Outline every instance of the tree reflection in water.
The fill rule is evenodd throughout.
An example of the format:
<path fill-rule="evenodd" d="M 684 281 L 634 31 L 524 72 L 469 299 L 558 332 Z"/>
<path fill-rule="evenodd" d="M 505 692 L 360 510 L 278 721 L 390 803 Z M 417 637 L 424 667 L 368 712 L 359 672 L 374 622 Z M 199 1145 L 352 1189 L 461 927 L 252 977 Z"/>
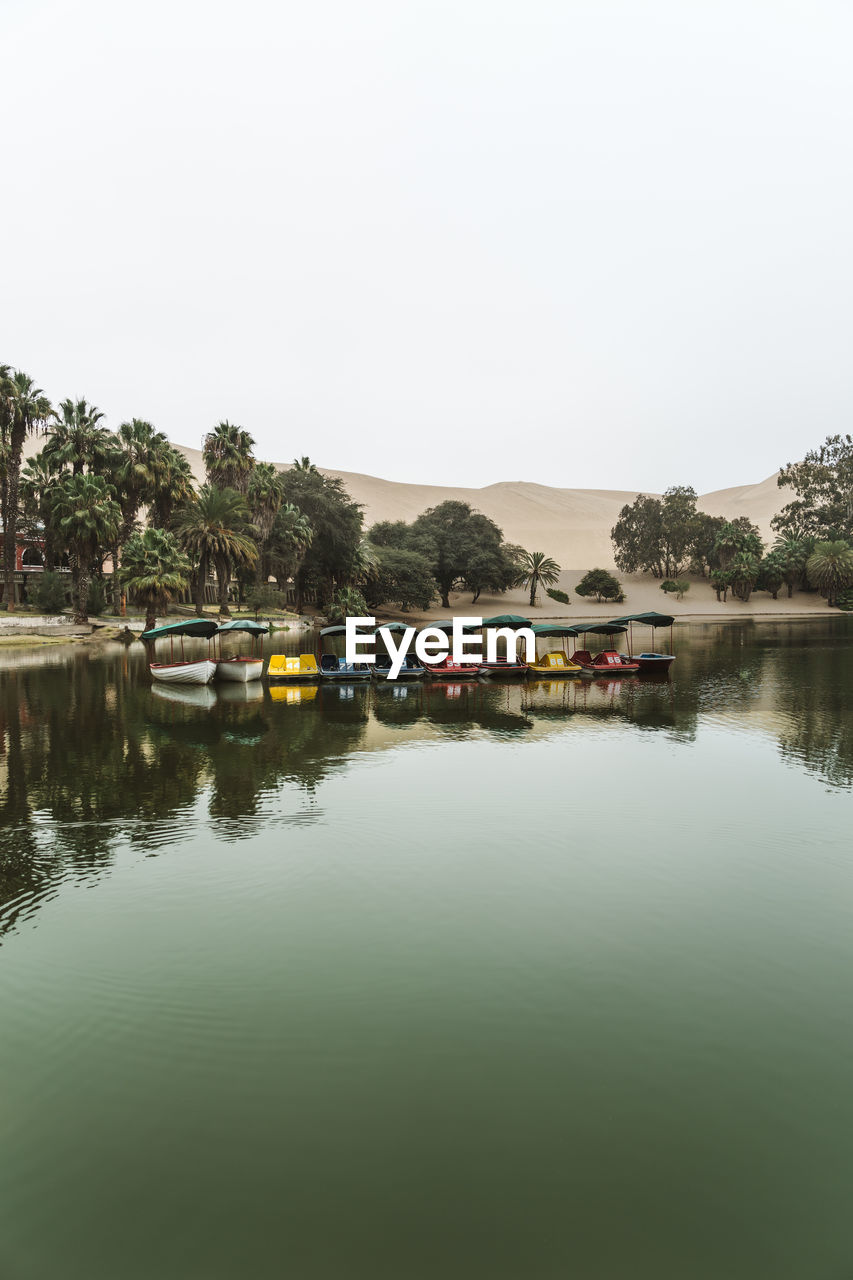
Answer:
<path fill-rule="evenodd" d="M 31 653 L 18 665 L 8 650 L 0 680 L 0 935 L 66 876 L 98 873 L 119 843 L 153 852 L 180 838 L 182 826 L 205 798 L 212 831 L 219 839 L 238 840 L 251 836 L 262 822 L 311 821 L 319 811 L 314 800 L 325 780 L 346 766 L 354 752 L 387 750 L 412 740 L 490 736 L 496 739 L 525 740 L 622 723 L 633 731 L 662 732 L 675 741 L 690 742 L 704 720 L 738 728 L 755 726 L 776 736 L 783 757 L 835 787 L 853 783 L 853 718 L 849 715 L 851 619 L 842 617 L 811 624 L 732 624 L 692 629 L 669 679 L 586 680 L 337 685 L 279 688 L 240 686 L 153 689 L 140 651 L 76 649 L 59 661 L 52 653 L 39 665 Z"/>

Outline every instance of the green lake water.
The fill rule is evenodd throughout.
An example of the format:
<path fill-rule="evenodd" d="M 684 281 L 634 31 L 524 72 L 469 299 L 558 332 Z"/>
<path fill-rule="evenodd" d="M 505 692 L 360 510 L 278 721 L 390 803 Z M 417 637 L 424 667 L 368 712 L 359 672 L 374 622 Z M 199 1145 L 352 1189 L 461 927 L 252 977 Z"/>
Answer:
<path fill-rule="evenodd" d="M 825 622 L 682 627 L 672 681 L 339 688 L 153 692 L 140 647 L 0 652 L 0 1277 L 4 1280 L 565 1280 L 839 1280 L 853 1274 L 853 663 L 853 618 Z"/>

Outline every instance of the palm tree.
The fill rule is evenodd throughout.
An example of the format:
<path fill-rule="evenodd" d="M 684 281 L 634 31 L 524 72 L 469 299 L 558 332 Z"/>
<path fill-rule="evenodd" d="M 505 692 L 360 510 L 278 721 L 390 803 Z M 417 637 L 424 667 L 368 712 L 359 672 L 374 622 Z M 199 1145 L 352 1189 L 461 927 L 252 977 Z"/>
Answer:
<path fill-rule="evenodd" d="M 175 510 L 192 499 L 194 492 L 194 479 L 192 470 L 185 456 L 167 441 L 158 445 L 157 454 L 154 460 L 154 477 L 153 496 L 148 516 L 149 523 L 154 527 L 165 528 L 171 527 Z"/>
<path fill-rule="evenodd" d="M 187 586 L 190 570 L 189 560 L 182 553 L 173 534 L 157 528 L 148 528 L 141 532 L 131 533 L 123 547 L 121 581 L 127 592 L 146 607 L 146 631 L 155 626 L 158 613 L 166 613 L 173 595 Z"/>
<path fill-rule="evenodd" d="M 21 472 L 20 483 L 20 493 L 23 518 L 28 523 L 32 539 L 42 536 L 44 543 L 44 571 L 49 572 L 54 571 L 56 558 L 54 532 L 51 520 L 51 498 L 57 479 L 43 451 L 26 460 Z"/>
<path fill-rule="evenodd" d="M 784 580 L 787 586 L 788 599 L 792 597 L 795 584 L 802 582 L 805 571 L 805 566 L 810 554 L 808 542 L 803 538 L 791 534 L 777 538 L 773 549 L 779 556 Z"/>
<path fill-rule="evenodd" d="M 113 435 L 100 424 L 104 417 L 103 413 L 83 399 L 76 401 L 68 399 L 62 402 L 54 415 L 55 421 L 44 449 L 52 467 L 58 471 L 70 468 L 72 475 L 78 475 L 87 469 L 91 471 L 100 469 L 107 463 L 115 447 Z"/>
<path fill-rule="evenodd" d="M 248 493 L 248 503 L 252 521 L 258 532 L 260 543 L 260 575 L 262 583 L 266 582 L 269 576 L 269 544 L 276 517 L 283 504 L 283 494 L 280 474 L 272 463 L 255 463 L 249 480 Z"/>
<path fill-rule="evenodd" d="M 104 476 L 89 474 L 66 474 L 56 483 L 51 501 L 51 514 L 55 529 L 68 549 L 72 574 L 72 593 L 75 623 L 87 623 L 87 598 L 92 565 L 102 560 L 107 548 L 113 544 L 121 522 L 121 511 L 112 487 Z"/>
<path fill-rule="evenodd" d="M 299 590 L 299 570 L 313 539 L 313 529 L 307 517 L 293 503 L 285 503 L 276 514 L 270 541 L 270 565 L 280 589 L 285 589 L 287 580 L 292 577 L 297 580 L 297 613 L 302 611 L 302 599 Z"/>
<path fill-rule="evenodd" d="M 530 607 L 535 607 L 537 593 L 540 585 L 552 586 L 559 581 L 560 566 L 553 559 L 540 552 L 530 552 L 524 551 L 519 558 L 519 583 L 529 587 L 529 601 Z"/>
<path fill-rule="evenodd" d="M 758 556 L 749 550 L 743 550 L 737 552 L 732 559 L 727 572 L 732 592 L 738 598 L 747 603 L 758 577 L 760 562 Z"/>
<path fill-rule="evenodd" d="M 249 565 L 256 563 L 258 553 L 245 499 L 232 489 L 220 489 L 205 484 L 176 515 L 174 524 L 178 542 L 195 564 L 195 608 L 199 615 L 203 614 L 204 590 L 211 562 L 216 570 L 219 588 L 220 613 L 228 615 L 228 587 L 234 563 Z"/>
<path fill-rule="evenodd" d="M 818 542 L 808 559 L 806 567 L 809 582 L 823 594 L 831 606 L 837 603 L 838 596 L 846 588 L 853 585 L 853 548 L 844 539 L 828 542 Z"/>
<path fill-rule="evenodd" d="M 248 432 L 226 420 L 220 423 L 205 436 L 202 450 L 208 484 L 221 488 L 234 490 L 243 496 L 247 495 L 249 478 L 254 464 L 253 450 L 254 440 Z"/>
<path fill-rule="evenodd" d="M 7 366 L 0 370 L 0 437 L 2 437 L 4 550 L 4 593 L 8 610 L 14 610 L 14 574 L 15 570 L 18 509 L 18 495 L 24 442 L 28 435 L 44 430 L 52 411 L 50 403 L 30 377 L 20 371 L 10 372 Z"/>
<path fill-rule="evenodd" d="M 133 531 L 140 508 L 154 498 L 158 465 L 163 449 L 168 443 L 164 434 L 155 430 L 150 423 L 135 418 L 121 424 L 117 431 L 109 461 L 110 478 L 115 488 L 122 515 L 121 525 L 112 549 L 113 567 L 113 614 L 120 614 L 121 590 L 119 571 L 120 547 L 126 543 Z"/>

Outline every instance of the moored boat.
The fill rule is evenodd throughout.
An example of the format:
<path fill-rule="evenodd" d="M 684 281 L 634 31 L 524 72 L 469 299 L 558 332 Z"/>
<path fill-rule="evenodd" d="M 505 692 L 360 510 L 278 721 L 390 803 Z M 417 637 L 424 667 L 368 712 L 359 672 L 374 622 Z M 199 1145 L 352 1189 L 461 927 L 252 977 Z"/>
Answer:
<path fill-rule="evenodd" d="M 582 675 L 583 670 L 579 663 L 572 661 L 564 649 L 551 649 L 530 664 L 529 671 L 533 679 L 546 678 L 550 680 Z M 542 623 L 532 625 L 532 629 L 537 639 L 537 648 L 540 637 L 544 640 L 569 637 L 576 634 L 575 629 L 567 624 L 552 624 Z"/>
<path fill-rule="evenodd" d="M 263 659 L 260 653 L 255 652 L 256 641 L 268 633 L 268 626 L 251 620 L 236 619 L 223 624 L 217 628 L 216 635 L 219 639 L 219 655 L 216 665 L 216 679 L 245 684 L 260 679 L 263 669 Z M 222 636 L 235 633 L 248 634 L 251 638 L 252 651 L 250 655 L 238 655 L 227 658 L 222 657 Z"/>
<path fill-rule="evenodd" d="M 613 646 L 613 635 L 627 633 L 627 626 L 616 623 L 575 624 L 570 631 L 576 637 L 589 635 L 609 637 L 610 645 L 594 655 L 587 649 L 576 649 L 571 656 L 571 660 L 580 666 L 584 675 L 595 677 L 611 677 L 637 674 L 639 670 L 638 664 L 619 654 Z"/>
<path fill-rule="evenodd" d="M 270 682 L 305 683 L 317 682 L 322 676 L 314 654 L 304 654 L 294 655 L 275 654 L 270 657 L 267 672 L 267 677 Z"/>
<path fill-rule="evenodd" d="M 400 669 L 397 675 L 392 677 L 391 672 L 393 661 L 390 652 L 382 653 L 377 652 L 375 662 L 373 666 L 373 675 L 375 679 L 389 681 L 410 681 L 423 678 L 427 673 L 426 669 L 414 653 L 408 652 L 404 658 Z M 411 629 L 401 622 L 380 623 L 374 630 L 374 634 L 381 639 L 383 630 L 392 633 L 404 634 Z"/>
<path fill-rule="evenodd" d="M 195 618 L 153 628 L 142 633 L 140 638 L 147 644 L 155 645 L 158 640 L 168 638 L 170 643 L 170 658 L 168 662 L 149 662 L 149 670 L 153 678 L 164 683 L 202 685 L 208 684 L 216 672 L 216 662 L 211 659 L 209 645 L 207 658 L 186 660 L 184 652 L 184 637 L 192 637 L 210 640 L 217 632 L 217 624 L 210 619 Z M 180 639 L 180 660 L 174 660 L 174 638 Z"/>
<path fill-rule="evenodd" d="M 486 657 L 478 663 L 478 671 L 481 676 L 493 678 L 524 678 L 528 673 L 529 665 L 526 661 L 519 658 L 516 649 L 514 662 L 510 660 L 509 647 L 505 657 L 496 657 L 490 660 Z M 530 620 L 519 615 L 503 614 L 484 619 L 481 628 L 484 640 L 486 639 L 485 633 L 491 629 L 506 628 L 512 630 L 531 627 Z M 484 643 L 484 653 L 488 651 Z"/>
<path fill-rule="evenodd" d="M 628 624 L 628 660 L 637 664 L 641 674 L 666 674 L 675 659 L 672 630 L 674 622 L 673 616 L 650 611 L 621 617 L 612 621 L 614 625 Z M 670 628 L 670 653 L 652 651 L 633 654 L 633 624 L 649 626 L 653 632 L 660 628 Z"/>
<path fill-rule="evenodd" d="M 457 664 L 447 657 L 437 662 L 429 664 L 426 668 L 426 673 L 431 679 L 450 680 L 464 680 L 477 679 L 480 673 L 479 666 L 473 663 L 469 664 Z"/>
<path fill-rule="evenodd" d="M 371 666 L 363 662 L 348 663 L 345 659 L 334 654 L 322 652 L 323 641 L 330 637 L 346 635 L 346 627 L 342 624 L 337 624 L 325 628 L 320 631 L 321 642 L 320 673 L 322 679 L 327 680 L 344 682 L 368 680 L 371 678 Z"/>

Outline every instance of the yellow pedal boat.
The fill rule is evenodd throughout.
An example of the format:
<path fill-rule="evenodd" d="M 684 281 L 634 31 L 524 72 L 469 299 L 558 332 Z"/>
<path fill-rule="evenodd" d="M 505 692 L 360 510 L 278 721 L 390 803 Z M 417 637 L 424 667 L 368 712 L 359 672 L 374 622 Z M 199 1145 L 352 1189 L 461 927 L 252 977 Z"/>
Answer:
<path fill-rule="evenodd" d="M 582 667 L 571 660 L 563 650 L 553 650 L 541 656 L 537 656 L 534 662 L 529 665 L 530 676 L 534 679 L 544 678 L 556 679 L 582 675 Z M 537 639 L 563 637 L 574 635 L 573 629 L 567 625 L 541 623 L 533 625 L 532 629 Z"/>
<path fill-rule="evenodd" d="M 267 672 L 267 678 L 271 681 L 284 681 L 292 683 L 316 681 L 320 679 L 320 671 L 315 655 L 313 653 L 294 656 L 278 654 L 271 656 Z"/>

